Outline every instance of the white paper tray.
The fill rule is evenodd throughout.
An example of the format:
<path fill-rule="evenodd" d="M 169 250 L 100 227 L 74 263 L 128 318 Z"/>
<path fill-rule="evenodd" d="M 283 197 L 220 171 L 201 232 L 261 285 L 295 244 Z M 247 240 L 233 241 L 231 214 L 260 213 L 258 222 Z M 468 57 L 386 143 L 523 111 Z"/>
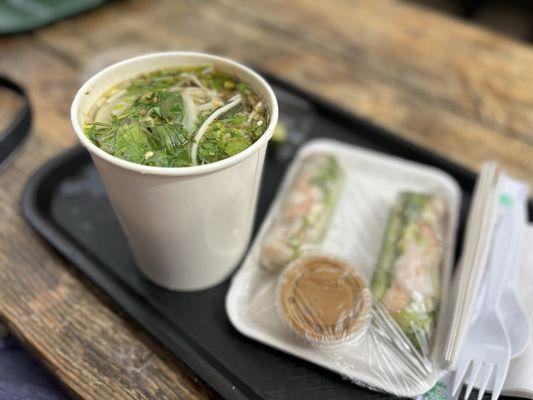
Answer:
<path fill-rule="evenodd" d="M 447 243 L 443 266 L 442 304 L 446 303 L 449 286 L 460 200 L 460 190 L 454 179 L 440 170 L 420 164 L 327 139 L 316 139 L 303 146 L 297 154 L 241 267 L 232 280 L 230 289 L 226 298 L 226 310 L 232 323 L 242 334 L 270 346 L 336 372 L 361 385 L 383 390 L 401 396 L 415 396 L 431 388 L 439 375 L 436 369 L 416 388 L 395 384 L 395 376 L 380 377 L 369 363 L 373 350 L 371 343 L 365 343 L 365 338 L 355 346 L 348 343 L 335 346 L 334 354 L 342 354 L 342 360 L 331 357 L 331 346 L 314 346 L 298 338 L 282 324 L 275 305 L 275 291 L 278 274 L 265 271 L 259 265 L 260 244 L 266 231 L 279 207 L 281 198 L 288 187 L 303 157 L 314 152 L 329 153 L 335 156 L 346 174 L 346 178 L 339 202 L 321 247 L 325 251 L 349 260 L 358 267 L 359 272 L 369 284 L 380 250 L 390 211 L 399 192 L 407 190 L 438 195 L 447 202 L 449 209 L 449 224 Z M 403 373 L 399 369 L 391 375 Z"/>

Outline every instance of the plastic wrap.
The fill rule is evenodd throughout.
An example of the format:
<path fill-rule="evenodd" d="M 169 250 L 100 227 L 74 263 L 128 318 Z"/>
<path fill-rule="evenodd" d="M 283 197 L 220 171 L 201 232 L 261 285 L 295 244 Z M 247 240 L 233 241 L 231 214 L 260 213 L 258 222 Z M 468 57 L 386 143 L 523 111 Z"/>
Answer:
<path fill-rule="evenodd" d="M 244 334 L 266 344 L 339 373 L 359 385 L 401 396 L 415 396 L 429 390 L 439 377 L 441 365 L 440 349 L 445 329 L 439 329 L 439 310 L 446 300 L 453 256 L 453 247 L 459 201 L 459 191 L 454 181 L 445 174 L 424 166 L 328 140 L 318 140 L 306 145 L 297 155 L 241 269 L 234 278 L 227 299 L 227 312 L 234 326 Z M 276 258 L 275 269 L 265 258 L 271 257 L 275 248 L 290 248 L 289 256 Z M 320 174 L 329 163 L 331 174 Z M 282 232 L 299 232 L 295 237 Z"/>
<path fill-rule="evenodd" d="M 447 208 L 445 202 L 439 197 L 421 193 L 403 192 L 398 195 L 390 215 L 378 263 L 372 279 L 371 289 L 376 300 L 381 302 L 387 312 L 395 321 L 414 346 L 424 354 L 429 354 L 432 335 L 439 308 L 442 276 L 441 272 L 447 227 Z"/>
<path fill-rule="evenodd" d="M 329 220 L 336 206 L 338 195 L 343 184 L 344 175 L 335 158 L 331 155 L 320 153 L 308 155 L 301 164 L 294 178 L 291 186 L 284 197 L 281 207 L 266 235 L 261 247 L 261 256 L 260 263 L 264 268 L 274 271 L 281 270 L 306 250 L 321 241 L 328 227 Z"/>
<path fill-rule="evenodd" d="M 350 264 L 345 261 L 329 255 L 319 254 L 308 254 L 297 259 L 289 265 L 279 278 L 276 297 L 279 315 L 288 328 L 305 340 L 319 344 L 333 344 L 357 340 L 365 334 L 371 319 L 372 296 L 364 281 Z"/>

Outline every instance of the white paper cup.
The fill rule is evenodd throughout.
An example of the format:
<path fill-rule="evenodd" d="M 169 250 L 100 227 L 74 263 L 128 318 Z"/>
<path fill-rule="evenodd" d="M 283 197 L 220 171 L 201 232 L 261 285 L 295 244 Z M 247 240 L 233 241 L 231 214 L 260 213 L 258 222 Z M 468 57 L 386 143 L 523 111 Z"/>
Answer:
<path fill-rule="evenodd" d="M 80 142 L 89 151 L 107 190 L 109 198 L 122 224 L 139 267 L 149 279 L 166 288 L 178 290 L 198 290 L 213 286 L 223 281 L 231 272 L 243 255 L 250 238 L 256 207 L 258 192 L 267 144 L 272 135 L 278 119 L 278 106 L 273 91 L 263 78 L 245 66 L 227 59 L 206 54 L 187 52 L 166 52 L 150 54 L 126 60 L 108 67 L 93 76 L 80 88 L 73 101 L 71 112 L 72 124 Z M 270 110 L 270 122 L 264 134 L 253 144 L 242 152 L 223 160 L 206 165 L 176 168 L 144 166 L 117 158 L 100 149 L 86 137 L 83 127 L 95 102 L 111 87 L 137 75 L 165 68 L 208 64 L 215 65 L 221 70 L 233 74 L 248 84 L 267 103 Z"/>

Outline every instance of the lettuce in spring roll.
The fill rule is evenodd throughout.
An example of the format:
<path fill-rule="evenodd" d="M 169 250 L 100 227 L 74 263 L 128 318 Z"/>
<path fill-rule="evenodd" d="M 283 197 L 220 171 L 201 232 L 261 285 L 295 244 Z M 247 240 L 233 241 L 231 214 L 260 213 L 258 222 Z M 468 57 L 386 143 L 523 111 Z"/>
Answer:
<path fill-rule="evenodd" d="M 378 263 L 371 286 L 375 298 L 381 301 L 385 308 L 413 344 L 418 348 L 430 343 L 439 306 L 441 286 L 441 269 L 445 245 L 447 212 L 445 203 L 440 197 L 416 193 L 404 192 L 399 195 L 390 215 Z"/>

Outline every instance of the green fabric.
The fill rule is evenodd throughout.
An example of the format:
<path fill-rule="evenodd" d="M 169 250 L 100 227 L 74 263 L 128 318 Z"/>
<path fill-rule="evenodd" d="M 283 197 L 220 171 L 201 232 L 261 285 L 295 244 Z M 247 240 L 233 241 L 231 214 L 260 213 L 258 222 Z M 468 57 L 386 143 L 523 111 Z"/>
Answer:
<path fill-rule="evenodd" d="M 35 29 L 45 25 L 91 9 L 103 4 L 105 0 L 5 0 L 0 0 L 0 34 L 9 34 L 23 32 Z"/>

